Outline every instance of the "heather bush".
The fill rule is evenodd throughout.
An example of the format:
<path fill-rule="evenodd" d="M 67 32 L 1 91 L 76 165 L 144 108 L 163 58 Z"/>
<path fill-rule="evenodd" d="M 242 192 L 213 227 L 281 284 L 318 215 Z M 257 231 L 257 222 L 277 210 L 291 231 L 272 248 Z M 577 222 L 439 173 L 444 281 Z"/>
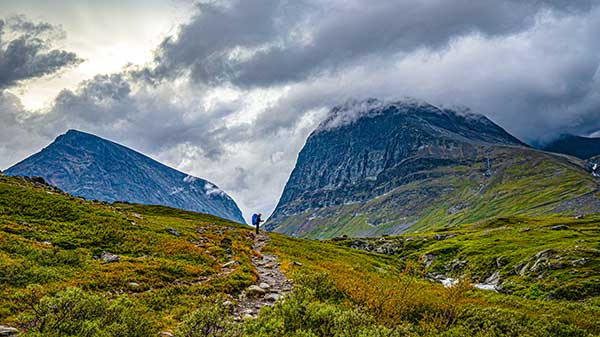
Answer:
<path fill-rule="evenodd" d="M 32 307 L 32 313 L 23 318 L 29 327 L 28 336 L 64 337 L 69 336 L 104 337 L 146 337 L 156 333 L 155 329 L 145 317 L 145 313 L 129 299 L 125 297 L 120 297 L 110 300 L 102 296 L 89 293 L 77 288 L 69 288 L 52 296 L 46 295 L 35 304 L 35 295 L 40 290 L 30 286 L 29 293 L 23 297 Z"/>

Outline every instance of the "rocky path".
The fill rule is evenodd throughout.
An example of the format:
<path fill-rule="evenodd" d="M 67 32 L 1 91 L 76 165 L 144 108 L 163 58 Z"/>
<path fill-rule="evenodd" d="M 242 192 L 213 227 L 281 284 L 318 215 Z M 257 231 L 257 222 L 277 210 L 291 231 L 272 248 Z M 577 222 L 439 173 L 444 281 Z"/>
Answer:
<path fill-rule="evenodd" d="M 269 235 L 262 233 L 255 237 L 255 241 L 253 249 L 259 253 L 259 257 L 253 257 L 252 262 L 258 273 L 259 277 L 257 285 L 252 285 L 241 294 L 234 310 L 234 316 L 236 320 L 240 320 L 257 317 L 260 308 L 266 305 L 272 306 L 275 302 L 281 298 L 287 293 L 292 290 L 292 283 L 283 274 L 280 269 L 280 265 L 276 256 L 268 254 L 262 254 L 262 249 L 267 245 L 270 240 Z"/>

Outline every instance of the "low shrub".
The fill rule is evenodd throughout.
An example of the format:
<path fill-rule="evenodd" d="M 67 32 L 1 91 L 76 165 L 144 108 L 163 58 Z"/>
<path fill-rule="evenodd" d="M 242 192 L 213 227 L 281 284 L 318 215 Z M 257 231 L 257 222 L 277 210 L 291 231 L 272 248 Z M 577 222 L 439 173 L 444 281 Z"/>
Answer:
<path fill-rule="evenodd" d="M 156 334 L 155 330 L 146 318 L 143 311 L 129 299 L 125 297 L 120 297 L 110 300 L 102 296 L 86 292 L 78 288 L 70 288 L 53 295 L 46 295 L 36 302 L 36 295 L 40 291 L 34 287 L 28 287 L 29 292 L 23 296 L 23 300 L 28 301 L 32 307 L 32 313 L 22 318 L 28 328 L 27 336 L 66 337 L 66 336 L 97 337 L 144 337 Z"/>

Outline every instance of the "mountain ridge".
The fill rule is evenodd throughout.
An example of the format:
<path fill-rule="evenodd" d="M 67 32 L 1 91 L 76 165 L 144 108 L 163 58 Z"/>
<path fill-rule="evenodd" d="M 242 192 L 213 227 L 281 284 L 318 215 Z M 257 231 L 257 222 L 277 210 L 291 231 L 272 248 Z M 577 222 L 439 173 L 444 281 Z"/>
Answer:
<path fill-rule="evenodd" d="M 156 204 L 216 215 L 245 224 L 240 210 L 232 199 L 214 184 L 204 179 L 192 176 L 174 169 L 132 149 L 112 141 L 79 130 L 70 130 L 55 139 L 52 143 L 37 153 L 27 158 L 4 171 L 8 175 L 40 176 L 50 183 L 72 194 L 90 199 L 112 202 L 117 201 L 125 201 L 146 204 Z"/>
<path fill-rule="evenodd" d="M 528 146 L 485 117 L 441 108 L 421 101 L 398 102 L 385 104 L 377 100 L 368 100 L 332 109 L 332 114 L 310 136 L 301 152 L 276 209 L 266 225 L 268 229 L 296 236 L 312 238 L 327 238 L 338 235 L 367 236 L 402 233 L 406 231 L 471 222 L 514 212 L 551 212 L 555 209 L 566 209 L 582 213 L 600 209 L 598 198 L 589 199 L 589 211 L 575 205 L 563 206 L 569 199 L 583 196 L 598 190 L 598 183 L 586 168 L 585 163 L 574 158 L 556 156 L 538 151 Z M 336 118 L 345 122 L 328 127 Z M 337 118 L 340 114 L 359 118 Z M 546 200 L 537 196 L 548 192 Z"/>
<path fill-rule="evenodd" d="M 600 155 L 600 138 L 594 137 L 586 137 L 568 134 L 563 134 L 553 141 L 545 145 L 539 146 L 540 149 L 551 152 L 560 153 L 573 156 L 585 160 Z"/>

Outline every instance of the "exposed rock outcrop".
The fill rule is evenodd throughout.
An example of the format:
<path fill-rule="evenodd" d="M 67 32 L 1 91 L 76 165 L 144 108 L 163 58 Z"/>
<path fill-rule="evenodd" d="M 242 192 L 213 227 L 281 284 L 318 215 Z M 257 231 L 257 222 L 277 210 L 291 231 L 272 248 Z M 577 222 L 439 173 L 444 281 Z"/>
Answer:
<path fill-rule="evenodd" d="M 562 155 L 553 155 L 530 148 L 485 117 L 467 112 L 442 108 L 415 99 L 389 103 L 371 99 L 335 107 L 327 119 L 311 134 L 301 152 L 276 209 L 266 225 L 267 229 L 295 236 L 321 239 L 344 235 L 359 237 L 377 236 L 402 233 L 417 225 L 425 229 L 432 221 L 427 217 L 436 213 L 435 223 L 457 224 L 481 220 L 504 213 L 534 209 L 538 214 L 563 205 L 570 210 L 587 209 L 584 202 L 568 204 L 564 202 L 599 189 L 599 183 L 590 177 L 583 163 Z M 542 202 L 533 196 L 524 198 L 523 193 L 539 193 L 562 179 L 563 175 L 580 180 L 585 187 L 550 193 Z M 503 187 L 505 182 L 531 185 L 531 181 L 541 182 L 539 186 L 526 190 Z M 493 208 L 480 207 L 493 202 Z M 502 202 L 498 202 L 497 195 L 503 195 Z"/>

